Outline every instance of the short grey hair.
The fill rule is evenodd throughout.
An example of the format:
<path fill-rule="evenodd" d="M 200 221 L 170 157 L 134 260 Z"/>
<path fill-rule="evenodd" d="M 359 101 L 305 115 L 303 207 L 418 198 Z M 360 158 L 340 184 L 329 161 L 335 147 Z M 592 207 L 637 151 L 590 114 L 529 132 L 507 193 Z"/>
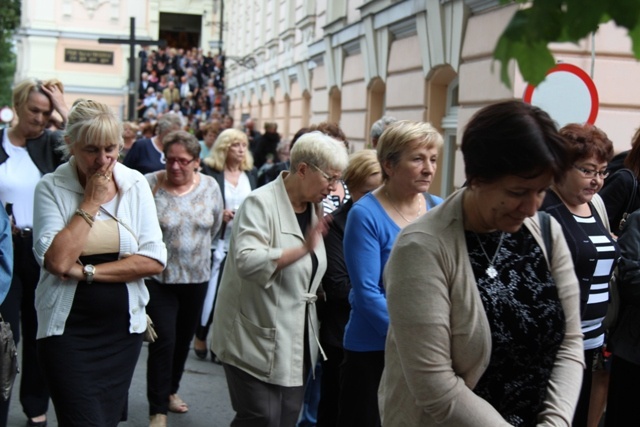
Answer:
<path fill-rule="evenodd" d="M 295 143 L 290 153 L 291 171 L 295 171 L 301 163 L 312 164 L 323 170 L 329 169 L 333 169 L 341 171 L 345 169 L 348 163 L 348 154 L 343 142 L 337 140 L 319 131 L 314 131 L 303 135 Z"/>
<path fill-rule="evenodd" d="M 160 135 L 165 134 L 173 130 L 178 130 L 182 128 L 182 121 L 180 117 L 176 114 L 166 114 L 158 119 L 157 126 L 157 134 Z"/>
<path fill-rule="evenodd" d="M 388 116 L 384 116 L 376 121 L 372 126 L 370 131 L 370 135 L 371 139 L 379 139 L 385 129 L 388 125 L 397 121 L 396 117 Z"/>

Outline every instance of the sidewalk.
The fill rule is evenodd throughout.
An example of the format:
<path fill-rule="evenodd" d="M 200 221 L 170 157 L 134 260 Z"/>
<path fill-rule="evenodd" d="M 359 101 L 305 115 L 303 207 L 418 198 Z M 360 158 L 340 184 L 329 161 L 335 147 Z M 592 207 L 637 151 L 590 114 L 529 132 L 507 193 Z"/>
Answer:
<path fill-rule="evenodd" d="M 187 360 L 179 394 L 189 406 L 189 412 L 185 414 L 168 414 L 168 427 L 218 427 L 229 426 L 234 414 L 231 408 L 223 368 L 208 359 L 204 361 L 197 359 L 192 350 Z M 146 395 L 146 375 L 147 343 L 143 347 L 137 364 L 129 394 L 129 418 L 127 422 L 119 423 L 120 427 L 147 427 L 149 422 Z M 7 427 L 26 427 L 26 420 L 19 402 L 19 374 L 12 395 L 11 404 Z M 54 408 L 51 403 L 48 415 L 49 427 L 57 426 Z"/>

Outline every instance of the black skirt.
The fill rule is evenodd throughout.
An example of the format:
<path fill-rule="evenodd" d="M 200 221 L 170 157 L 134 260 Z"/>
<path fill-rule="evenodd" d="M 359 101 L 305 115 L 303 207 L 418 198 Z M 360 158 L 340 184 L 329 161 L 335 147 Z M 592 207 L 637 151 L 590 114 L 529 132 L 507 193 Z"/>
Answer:
<path fill-rule="evenodd" d="M 60 427 L 76 426 L 89 427 L 110 427 L 126 420 L 128 392 L 143 340 L 143 334 L 129 334 L 130 319 L 127 288 L 125 283 L 108 283 L 94 282 L 89 284 L 81 280 L 77 286 L 70 313 L 62 336 L 53 336 L 38 340 L 38 357 L 49 386 L 58 421 Z M 97 265 L 117 259 L 117 254 L 106 254 L 80 258 L 83 263 Z"/>

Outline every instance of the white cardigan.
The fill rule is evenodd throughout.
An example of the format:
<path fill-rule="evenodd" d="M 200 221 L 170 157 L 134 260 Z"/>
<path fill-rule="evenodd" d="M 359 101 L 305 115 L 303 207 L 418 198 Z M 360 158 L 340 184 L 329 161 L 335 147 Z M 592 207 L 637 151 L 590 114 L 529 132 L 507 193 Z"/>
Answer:
<path fill-rule="evenodd" d="M 118 223 L 121 258 L 135 254 L 146 256 L 166 265 L 167 253 L 159 225 L 154 201 L 148 184 L 143 175 L 118 163 L 114 167 L 113 177 L 117 185 L 120 198 L 116 216 L 131 228 L 138 240 L 128 230 Z M 84 191 L 78 179 L 75 160 L 72 156 L 69 162 L 62 165 L 54 172 L 44 176 L 36 187 L 34 205 L 34 254 L 41 267 L 44 263 L 44 256 L 56 235 L 65 227 L 72 218 L 84 197 Z M 78 282 L 73 280 L 63 281 L 58 277 L 41 268 L 40 280 L 36 290 L 35 306 L 37 311 L 38 323 L 37 339 L 63 334 L 66 321 L 69 315 Z M 126 283 L 129 295 L 130 333 L 143 333 L 147 327 L 145 307 L 150 298 L 143 279 Z"/>

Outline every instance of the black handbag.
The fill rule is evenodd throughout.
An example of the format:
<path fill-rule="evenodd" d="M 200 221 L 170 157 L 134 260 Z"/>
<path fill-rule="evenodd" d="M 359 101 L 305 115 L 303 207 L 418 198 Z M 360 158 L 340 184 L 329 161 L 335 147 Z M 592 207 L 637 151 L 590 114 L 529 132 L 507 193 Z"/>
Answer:
<path fill-rule="evenodd" d="M 18 355 L 12 331 L 9 323 L 4 321 L 0 314 L 0 399 L 3 401 L 7 401 L 10 397 L 15 378 L 19 370 L 18 367 Z"/>

